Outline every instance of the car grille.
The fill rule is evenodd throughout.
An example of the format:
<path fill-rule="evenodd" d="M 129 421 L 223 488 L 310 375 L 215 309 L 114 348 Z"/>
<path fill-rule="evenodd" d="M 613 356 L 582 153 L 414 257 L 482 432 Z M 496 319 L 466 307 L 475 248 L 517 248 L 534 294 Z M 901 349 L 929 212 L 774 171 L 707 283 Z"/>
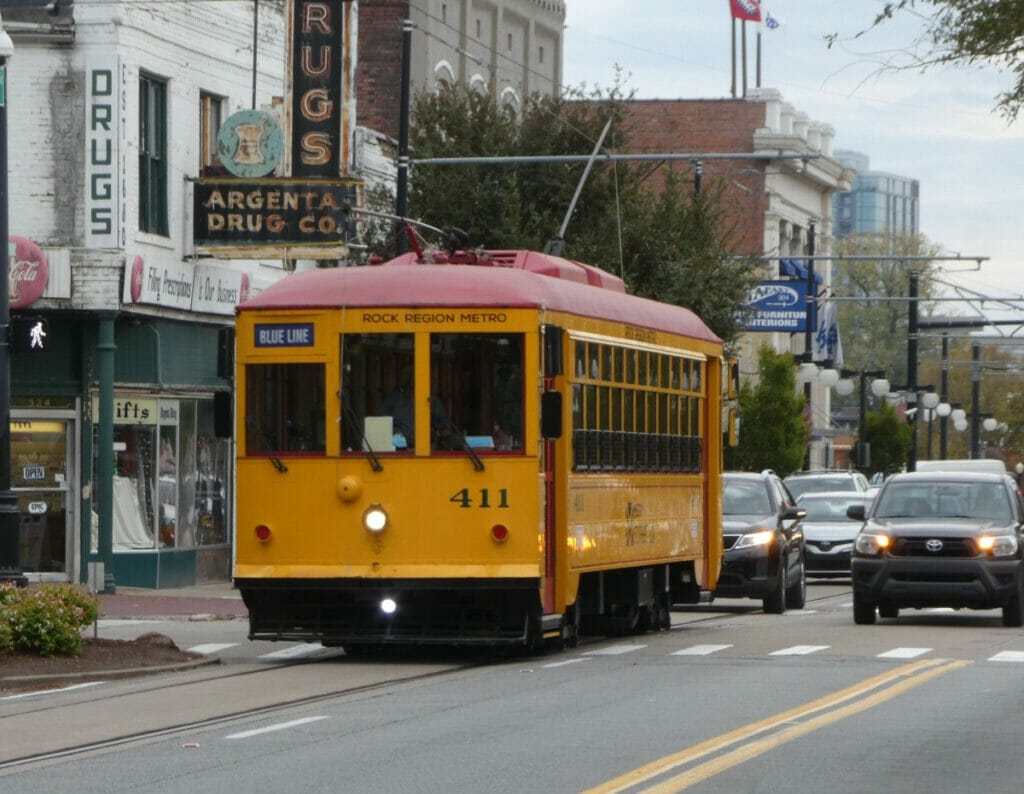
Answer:
<path fill-rule="evenodd" d="M 939 539 L 923 538 L 896 538 L 889 552 L 890 556 L 905 557 L 950 558 L 971 558 L 978 555 L 974 543 L 968 539 L 958 538 L 941 538 L 942 548 L 937 550 L 927 548 L 929 541 Z"/>

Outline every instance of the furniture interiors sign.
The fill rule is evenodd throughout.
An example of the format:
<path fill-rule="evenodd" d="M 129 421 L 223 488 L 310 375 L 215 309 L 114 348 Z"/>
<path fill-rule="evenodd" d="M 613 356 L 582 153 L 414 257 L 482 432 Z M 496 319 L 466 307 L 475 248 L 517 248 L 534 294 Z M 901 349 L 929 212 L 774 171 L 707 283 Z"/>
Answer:
<path fill-rule="evenodd" d="M 745 330 L 757 332 L 801 332 L 806 330 L 807 304 L 807 292 L 806 283 L 795 281 L 769 281 L 761 283 L 748 293 L 747 299 L 744 304 L 744 314 L 743 326 Z"/>

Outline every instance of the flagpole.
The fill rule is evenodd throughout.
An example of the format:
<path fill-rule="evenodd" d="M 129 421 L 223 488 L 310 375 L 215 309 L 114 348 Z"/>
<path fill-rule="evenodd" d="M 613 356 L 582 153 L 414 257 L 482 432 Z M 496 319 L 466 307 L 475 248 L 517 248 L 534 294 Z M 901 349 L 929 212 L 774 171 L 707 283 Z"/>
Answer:
<path fill-rule="evenodd" d="M 736 47 L 736 20 L 734 16 L 731 20 L 732 25 L 731 28 L 731 96 L 736 99 L 737 93 L 737 79 L 736 60 L 737 56 Z"/>
<path fill-rule="evenodd" d="M 741 32 L 742 72 L 742 95 L 745 99 L 747 95 L 747 59 L 746 20 L 741 21 Z"/>
<path fill-rule="evenodd" d="M 756 88 L 761 89 L 762 77 L 761 69 L 762 63 L 762 44 L 761 23 L 758 23 L 758 27 L 756 37 Z"/>

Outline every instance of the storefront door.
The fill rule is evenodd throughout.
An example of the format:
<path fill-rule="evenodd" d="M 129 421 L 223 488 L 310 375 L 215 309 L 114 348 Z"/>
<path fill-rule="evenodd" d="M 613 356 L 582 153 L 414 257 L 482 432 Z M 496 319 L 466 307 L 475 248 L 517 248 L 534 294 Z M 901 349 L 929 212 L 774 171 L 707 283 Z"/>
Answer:
<path fill-rule="evenodd" d="M 12 410 L 11 427 L 11 486 L 16 496 L 20 519 L 21 569 L 31 581 L 71 581 L 76 559 L 75 448 L 75 411 L 59 411 Z"/>

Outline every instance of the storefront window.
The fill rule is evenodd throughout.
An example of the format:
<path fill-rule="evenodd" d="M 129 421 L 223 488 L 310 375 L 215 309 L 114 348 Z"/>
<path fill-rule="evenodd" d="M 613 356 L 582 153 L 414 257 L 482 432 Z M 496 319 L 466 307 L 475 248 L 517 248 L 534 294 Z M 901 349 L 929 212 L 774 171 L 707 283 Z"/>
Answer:
<path fill-rule="evenodd" d="M 113 511 L 113 545 L 116 550 L 170 549 L 227 544 L 226 485 L 230 468 L 230 440 L 215 438 L 213 432 L 213 399 L 168 399 L 117 397 L 115 401 Z"/>

